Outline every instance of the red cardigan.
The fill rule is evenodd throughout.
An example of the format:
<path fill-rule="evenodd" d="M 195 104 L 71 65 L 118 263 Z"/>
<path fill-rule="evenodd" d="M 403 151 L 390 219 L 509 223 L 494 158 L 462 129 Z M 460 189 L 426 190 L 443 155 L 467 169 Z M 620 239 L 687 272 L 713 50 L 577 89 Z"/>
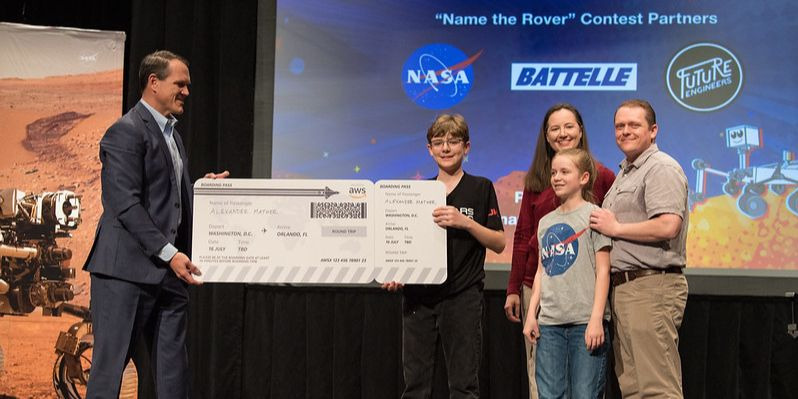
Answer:
<path fill-rule="evenodd" d="M 550 186 L 541 192 L 535 192 L 524 190 L 517 224 L 515 228 L 511 270 L 506 294 L 521 294 L 522 284 L 531 288 L 534 280 L 538 265 L 538 251 L 537 230 L 540 219 L 548 213 L 556 209 L 559 204 L 558 199 L 555 195 L 553 190 Z M 597 178 L 593 187 L 593 192 L 597 204 L 601 205 L 607 192 L 614 181 L 615 174 L 596 161 L 597 171 Z"/>

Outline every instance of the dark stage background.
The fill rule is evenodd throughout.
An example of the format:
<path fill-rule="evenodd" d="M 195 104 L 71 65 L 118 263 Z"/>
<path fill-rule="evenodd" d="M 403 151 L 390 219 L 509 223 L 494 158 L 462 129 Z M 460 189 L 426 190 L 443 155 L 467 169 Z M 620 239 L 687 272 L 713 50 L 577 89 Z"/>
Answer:
<path fill-rule="evenodd" d="M 192 291 L 189 333 L 193 398 L 399 398 L 402 387 L 400 346 L 401 338 L 400 297 L 372 288 L 321 288 L 210 284 Z M 274 46 L 274 25 L 257 27 L 257 8 L 275 9 L 274 1 L 173 0 L 159 1 L 129 0 L 115 1 L 2 1 L 0 21 L 126 31 L 125 111 L 139 99 L 135 74 L 142 56 L 156 49 L 167 48 L 191 60 L 192 88 L 185 115 L 181 119 L 181 131 L 190 154 L 192 176 L 200 176 L 209 170 L 230 170 L 234 177 L 251 177 L 253 144 L 253 121 L 265 115 L 255 115 L 254 100 L 256 45 Z M 686 398 L 798 398 L 798 342 L 785 333 L 794 313 L 788 298 L 702 296 L 691 295 L 680 336 Z M 484 398 L 523 398 L 526 388 L 520 326 L 509 323 L 503 316 L 504 291 L 486 291 L 485 358 L 481 381 Z M 437 371 L 434 398 L 447 397 L 444 369 Z M 272 100 L 259 98 L 258 112 L 272 113 Z M 146 378 L 142 378 L 143 397 L 153 397 Z M 267 33 L 264 43 L 256 43 L 258 31 Z M 611 383 L 609 397 L 618 397 L 617 389 Z"/>

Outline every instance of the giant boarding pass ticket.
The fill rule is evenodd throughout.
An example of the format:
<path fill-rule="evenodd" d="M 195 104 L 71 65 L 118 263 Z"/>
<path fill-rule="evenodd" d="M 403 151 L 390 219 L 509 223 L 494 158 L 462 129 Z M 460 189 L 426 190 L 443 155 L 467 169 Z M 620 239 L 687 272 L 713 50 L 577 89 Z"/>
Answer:
<path fill-rule="evenodd" d="M 446 231 L 433 222 L 432 210 L 445 204 L 445 186 L 437 181 L 387 180 L 374 183 L 364 180 L 204 179 L 200 179 L 194 186 L 193 262 L 202 270 L 201 280 L 206 282 L 364 284 L 375 280 L 408 283 L 442 283 L 446 277 Z"/>

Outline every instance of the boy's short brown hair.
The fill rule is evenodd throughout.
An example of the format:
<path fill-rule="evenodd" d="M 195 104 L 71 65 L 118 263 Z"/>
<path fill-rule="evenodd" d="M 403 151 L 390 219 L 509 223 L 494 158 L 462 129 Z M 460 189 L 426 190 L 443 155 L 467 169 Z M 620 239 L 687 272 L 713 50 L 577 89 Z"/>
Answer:
<path fill-rule="evenodd" d="M 470 141 L 468 126 L 463 116 L 459 114 L 440 114 L 428 129 L 426 137 L 429 145 L 434 137 L 445 137 L 449 135 L 454 138 L 459 138 L 466 142 Z"/>

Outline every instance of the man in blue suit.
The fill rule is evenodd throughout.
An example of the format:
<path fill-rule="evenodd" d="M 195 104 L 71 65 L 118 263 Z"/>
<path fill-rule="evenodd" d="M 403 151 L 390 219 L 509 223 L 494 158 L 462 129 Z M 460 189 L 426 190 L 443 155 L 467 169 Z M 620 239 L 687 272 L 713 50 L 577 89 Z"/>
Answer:
<path fill-rule="evenodd" d="M 157 394 L 160 399 L 188 397 L 188 368 L 185 342 L 188 297 L 187 286 L 201 284 L 192 276 L 201 274 L 189 257 L 191 240 L 192 192 L 185 149 L 180 136 L 174 128 L 189 93 L 190 78 L 187 59 L 167 51 L 157 51 L 143 58 L 139 70 L 141 100 L 108 129 L 100 142 L 101 176 L 103 213 L 98 224 L 94 243 L 84 267 L 91 273 L 91 307 L 94 335 L 93 355 L 87 394 L 87 398 L 118 398 L 122 374 L 138 338 L 151 343 L 152 360 Z M 224 178 L 230 174 L 226 171 L 220 174 L 208 173 L 205 178 Z"/>

